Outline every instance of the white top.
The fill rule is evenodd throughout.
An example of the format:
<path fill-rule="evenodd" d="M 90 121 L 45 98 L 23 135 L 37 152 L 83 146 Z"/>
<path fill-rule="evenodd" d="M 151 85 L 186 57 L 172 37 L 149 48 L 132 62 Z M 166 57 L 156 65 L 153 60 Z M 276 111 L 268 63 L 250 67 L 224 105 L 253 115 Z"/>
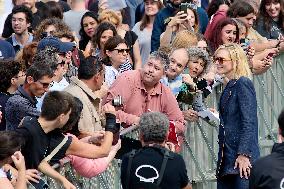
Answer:
<path fill-rule="evenodd" d="M 0 169 L 0 178 L 7 178 L 7 176 L 3 169 L 1 167 Z"/>
<path fill-rule="evenodd" d="M 108 87 L 110 87 L 113 83 L 119 74 L 119 71 L 112 66 L 105 66 L 105 81 Z"/>
<path fill-rule="evenodd" d="M 141 32 L 140 28 L 141 22 L 137 22 L 139 23 L 136 23 L 132 30 L 134 32 L 135 32 L 138 37 L 139 46 L 140 50 L 141 57 L 142 59 L 142 63 L 143 65 L 148 62 L 147 61 L 151 50 L 151 40 L 152 30 L 151 30 L 144 28 Z"/>

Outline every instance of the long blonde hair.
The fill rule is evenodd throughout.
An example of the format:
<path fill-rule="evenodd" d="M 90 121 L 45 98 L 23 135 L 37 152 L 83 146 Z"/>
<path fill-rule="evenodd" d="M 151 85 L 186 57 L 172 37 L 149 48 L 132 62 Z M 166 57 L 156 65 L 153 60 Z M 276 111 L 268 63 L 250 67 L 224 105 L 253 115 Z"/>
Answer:
<path fill-rule="evenodd" d="M 215 51 L 215 55 L 219 50 L 224 49 L 228 51 L 230 55 L 230 57 L 233 63 L 234 77 L 234 79 L 238 79 L 243 76 L 252 79 L 252 73 L 249 67 L 249 64 L 248 59 L 245 53 L 241 47 L 241 46 L 235 43 L 228 43 L 230 44 L 226 44 L 219 46 L 219 48 Z"/>

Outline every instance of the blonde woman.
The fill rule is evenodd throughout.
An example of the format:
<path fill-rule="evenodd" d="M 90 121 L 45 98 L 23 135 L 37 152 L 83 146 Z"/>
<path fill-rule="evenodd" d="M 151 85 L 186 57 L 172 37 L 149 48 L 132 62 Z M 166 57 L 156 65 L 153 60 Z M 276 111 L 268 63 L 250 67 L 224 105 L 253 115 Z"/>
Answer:
<path fill-rule="evenodd" d="M 251 78 L 251 73 L 246 56 L 240 45 L 231 43 L 222 45 L 216 50 L 214 57 L 215 63 L 217 67 L 217 72 L 219 75 L 223 75 L 226 81 L 226 85 L 220 99 L 219 108 L 220 117 L 219 136 L 219 149 L 217 169 L 217 189 L 246 189 L 249 187 L 249 183 L 248 179 L 250 174 L 253 162 L 259 157 L 258 134 L 257 106 L 255 90 Z"/>

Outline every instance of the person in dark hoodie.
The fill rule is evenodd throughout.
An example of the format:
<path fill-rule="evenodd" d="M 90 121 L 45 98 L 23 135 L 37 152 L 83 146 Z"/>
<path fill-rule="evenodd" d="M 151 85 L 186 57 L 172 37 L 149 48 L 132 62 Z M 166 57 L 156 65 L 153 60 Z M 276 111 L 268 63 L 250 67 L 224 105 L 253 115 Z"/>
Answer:
<path fill-rule="evenodd" d="M 272 152 L 270 155 L 263 157 L 256 161 L 252 168 L 252 171 L 249 182 L 249 189 L 277 189 L 275 188 L 283 189 L 284 187 L 284 109 L 283 109 L 278 118 L 279 130 L 279 143 L 274 144 L 273 149 L 272 147 Z"/>
<path fill-rule="evenodd" d="M 166 30 L 167 23 L 170 21 L 170 17 L 173 17 L 178 11 L 179 13 L 179 8 L 181 3 L 189 2 L 189 3 L 193 2 L 190 0 L 168 0 L 167 3 L 166 7 L 163 9 L 156 15 L 154 23 L 153 28 L 151 39 L 151 52 L 158 50 L 158 49 L 160 45 L 160 37 L 162 33 Z M 197 7 L 198 21 L 199 19 L 200 25 L 200 33 L 204 33 L 206 29 L 208 22 L 208 18 L 207 14 L 205 10 L 199 7 Z"/>

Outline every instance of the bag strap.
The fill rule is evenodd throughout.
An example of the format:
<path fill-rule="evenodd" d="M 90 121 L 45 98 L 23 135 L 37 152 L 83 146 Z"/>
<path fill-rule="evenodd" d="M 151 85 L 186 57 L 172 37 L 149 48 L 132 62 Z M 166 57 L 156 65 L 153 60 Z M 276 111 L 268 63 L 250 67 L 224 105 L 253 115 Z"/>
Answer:
<path fill-rule="evenodd" d="M 132 162 L 134 157 L 137 152 L 137 150 L 132 150 L 129 156 L 128 164 L 127 167 L 126 182 L 126 189 L 128 189 L 130 184 L 130 179 L 129 181 L 130 177 L 130 174 Z"/>
<path fill-rule="evenodd" d="M 58 152 L 66 143 L 68 139 L 68 136 L 65 136 L 63 140 L 61 142 L 48 156 L 43 159 L 44 161 L 49 162 L 56 153 L 58 153 Z"/>
<path fill-rule="evenodd" d="M 167 163 L 168 160 L 170 156 L 169 151 L 170 150 L 164 150 L 164 156 L 160 172 L 159 171 L 159 176 L 158 180 L 156 184 L 158 185 L 156 186 L 159 186 L 162 180 L 165 170 Z"/>

